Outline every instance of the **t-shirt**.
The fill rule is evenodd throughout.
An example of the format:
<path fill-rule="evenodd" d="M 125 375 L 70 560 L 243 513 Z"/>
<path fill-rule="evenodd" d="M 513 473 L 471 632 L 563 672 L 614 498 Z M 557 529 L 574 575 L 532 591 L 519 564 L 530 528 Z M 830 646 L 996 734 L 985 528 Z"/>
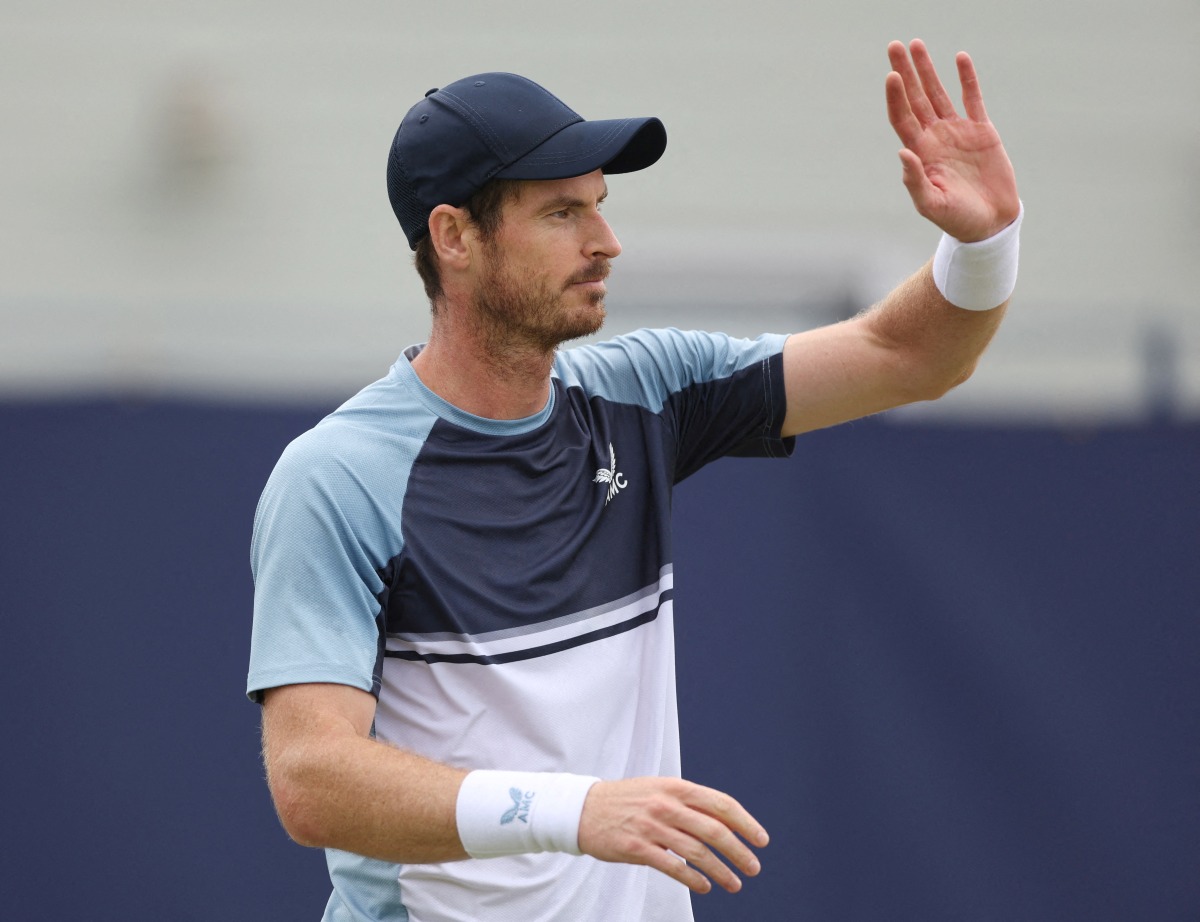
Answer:
<path fill-rule="evenodd" d="M 409 348 L 392 369 L 287 447 L 265 489 L 256 514 L 252 551 L 255 605 L 248 693 L 294 683 L 333 682 L 364 689 L 377 697 L 376 738 L 456 767 L 570 772 L 607 778 L 680 775 L 673 649 L 671 488 L 708 462 L 725 455 L 787 456 L 793 443 L 779 436 L 785 411 L 781 335 L 743 341 L 715 333 L 644 331 L 560 352 L 554 361 L 548 402 L 537 415 L 513 421 L 474 417 L 439 398 L 422 384 L 410 364 L 421 347 Z M 330 850 L 327 857 L 334 887 L 325 920 L 512 922 L 691 919 L 687 888 L 651 869 L 552 852 L 433 864 L 397 865 Z"/>

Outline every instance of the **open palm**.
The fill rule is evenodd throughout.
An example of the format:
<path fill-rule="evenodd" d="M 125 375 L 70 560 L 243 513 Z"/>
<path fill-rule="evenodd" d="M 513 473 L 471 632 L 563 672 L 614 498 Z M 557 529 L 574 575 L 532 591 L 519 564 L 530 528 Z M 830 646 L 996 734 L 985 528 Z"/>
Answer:
<path fill-rule="evenodd" d="M 903 167 L 903 180 L 918 212 L 950 235 L 965 242 L 982 240 L 1000 231 L 1018 217 L 1020 206 L 1014 172 L 998 133 L 987 116 L 973 62 L 964 51 L 956 59 L 966 117 L 960 117 L 939 78 L 924 43 L 915 39 L 908 48 L 898 40 L 887 47 L 892 68 L 885 85 L 889 120 L 904 146 L 900 154 Z"/>

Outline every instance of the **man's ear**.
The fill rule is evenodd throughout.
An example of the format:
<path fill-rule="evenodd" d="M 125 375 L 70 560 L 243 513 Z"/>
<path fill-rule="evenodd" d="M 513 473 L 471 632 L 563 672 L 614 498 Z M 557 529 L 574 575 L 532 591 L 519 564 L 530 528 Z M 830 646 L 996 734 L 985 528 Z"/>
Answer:
<path fill-rule="evenodd" d="M 475 229 L 465 209 L 443 204 L 434 208 L 430 215 L 428 222 L 430 237 L 440 265 L 452 270 L 461 270 L 469 267 L 474 249 L 475 239 Z"/>

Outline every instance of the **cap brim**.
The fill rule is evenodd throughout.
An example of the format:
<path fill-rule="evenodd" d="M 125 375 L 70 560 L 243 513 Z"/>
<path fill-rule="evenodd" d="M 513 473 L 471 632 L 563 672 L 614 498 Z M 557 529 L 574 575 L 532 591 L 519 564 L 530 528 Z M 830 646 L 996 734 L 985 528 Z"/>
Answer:
<path fill-rule="evenodd" d="M 602 169 L 607 173 L 633 172 L 650 166 L 662 156 L 666 145 L 665 128 L 659 118 L 648 117 L 616 120 L 579 121 L 565 127 L 514 163 L 494 174 L 495 178 L 541 180 L 570 178 Z"/>

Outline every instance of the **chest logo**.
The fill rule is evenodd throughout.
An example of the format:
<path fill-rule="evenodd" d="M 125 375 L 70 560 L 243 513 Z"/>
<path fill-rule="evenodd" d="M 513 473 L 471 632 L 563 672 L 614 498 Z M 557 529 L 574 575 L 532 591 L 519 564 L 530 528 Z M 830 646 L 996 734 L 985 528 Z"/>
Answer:
<path fill-rule="evenodd" d="M 593 480 L 594 483 L 608 484 L 608 488 L 605 504 L 606 506 L 620 490 L 626 487 L 628 483 L 624 475 L 617 471 L 617 463 L 613 446 L 610 442 L 609 446 L 610 458 L 610 467 L 598 469 Z"/>

